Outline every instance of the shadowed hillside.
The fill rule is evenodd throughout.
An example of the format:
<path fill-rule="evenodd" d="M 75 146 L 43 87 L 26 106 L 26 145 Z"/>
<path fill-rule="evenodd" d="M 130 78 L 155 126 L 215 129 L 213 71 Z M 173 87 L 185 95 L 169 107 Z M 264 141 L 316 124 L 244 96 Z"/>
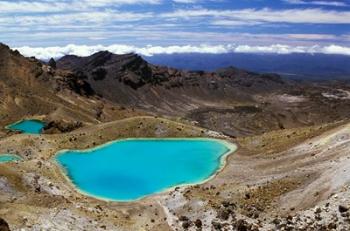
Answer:
<path fill-rule="evenodd" d="M 155 114 L 182 117 L 197 122 L 202 126 L 233 136 L 251 135 L 258 134 L 271 130 L 318 124 L 347 118 L 350 105 L 348 99 L 335 100 L 335 97 L 328 97 L 327 94 L 342 94 L 348 91 L 348 86 L 342 83 L 311 84 L 288 81 L 275 74 L 259 74 L 231 67 L 220 69 L 214 72 L 180 70 L 169 67 L 153 65 L 147 62 L 136 54 L 118 55 L 106 51 L 97 53 L 88 57 L 66 56 L 57 62 L 58 68 L 73 71 L 76 76 L 88 82 L 93 90 L 99 95 L 113 102 L 129 107 L 136 107 Z M 340 92 L 334 92 L 336 88 L 340 88 Z"/>

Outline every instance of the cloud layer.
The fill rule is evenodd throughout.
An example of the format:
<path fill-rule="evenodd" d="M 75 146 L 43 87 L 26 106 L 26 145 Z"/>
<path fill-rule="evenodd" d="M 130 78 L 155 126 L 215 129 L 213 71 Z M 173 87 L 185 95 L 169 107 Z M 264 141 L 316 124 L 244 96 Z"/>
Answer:
<path fill-rule="evenodd" d="M 291 46 L 312 46 L 317 45 L 324 47 L 334 44 L 341 46 L 349 46 L 350 38 L 350 9 L 349 0 L 277 0 L 273 1 L 221 0 L 94 0 L 0 0 L 0 41 L 14 47 L 23 46 L 65 46 L 69 44 L 85 44 L 89 45 L 102 44 L 124 44 L 144 47 L 149 44 L 167 47 L 174 45 L 183 46 L 189 44 L 196 47 L 202 44 L 230 44 L 256 46 L 269 46 L 279 43 Z"/>
<path fill-rule="evenodd" d="M 177 19 L 186 19 L 206 17 L 214 17 L 212 23 L 218 25 L 217 21 L 225 21 L 234 23 L 233 25 L 248 23 L 262 24 L 269 23 L 300 23 L 323 24 L 350 24 L 350 11 L 340 11 L 317 9 L 297 9 L 275 10 L 265 8 L 260 10 L 252 9 L 230 10 L 212 10 L 204 9 L 182 10 L 178 10 L 174 12 L 162 14 L 162 17 Z"/>
<path fill-rule="evenodd" d="M 39 59 L 46 60 L 52 57 L 57 58 L 67 55 L 88 56 L 100 51 L 108 51 L 117 54 L 135 53 L 146 56 L 151 56 L 161 54 L 190 53 L 205 53 L 212 54 L 235 53 L 271 53 L 280 54 L 303 53 L 313 54 L 317 53 L 328 54 L 350 55 L 350 47 L 346 47 L 335 45 L 323 46 L 325 47 L 317 46 L 312 46 L 308 47 L 304 46 L 293 46 L 277 44 L 268 46 L 231 45 L 217 45 L 213 46 L 207 45 L 194 46 L 190 45 L 182 46 L 152 46 L 140 47 L 125 45 L 118 45 L 104 46 L 100 45 L 94 46 L 81 46 L 72 44 L 62 47 L 28 47 L 28 46 L 13 48 L 20 51 L 24 55 L 29 57 L 34 56 Z"/>
<path fill-rule="evenodd" d="M 314 1 L 296 0 L 283 0 L 286 2 L 290 4 L 310 5 L 330 6 L 342 7 L 349 6 L 348 3 L 340 1 L 320 1 L 314 0 Z"/>

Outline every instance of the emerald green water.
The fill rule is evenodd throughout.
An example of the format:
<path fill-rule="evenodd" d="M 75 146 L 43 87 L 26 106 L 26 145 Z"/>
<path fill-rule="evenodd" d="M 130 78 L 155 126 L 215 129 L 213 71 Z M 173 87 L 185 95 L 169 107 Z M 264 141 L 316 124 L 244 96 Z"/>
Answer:
<path fill-rule="evenodd" d="M 0 154 L 0 164 L 3 163 L 5 163 L 15 161 L 22 159 L 21 158 L 15 155 L 5 154 Z"/>
<path fill-rule="evenodd" d="M 116 201 L 129 201 L 136 200 L 149 195 L 160 192 L 172 187 L 187 184 L 194 184 L 202 182 L 210 177 L 218 171 L 221 167 L 224 156 L 233 150 L 223 142 L 217 140 L 205 139 L 184 139 L 178 140 L 158 139 L 154 140 L 142 139 L 133 139 L 113 142 L 103 146 L 87 151 L 72 150 L 61 152 L 56 156 L 58 163 L 63 167 L 69 178 L 76 187 L 83 192 L 91 196 Z"/>
<path fill-rule="evenodd" d="M 8 129 L 16 131 L 19 131 L 23 133 L 30 134 L 40 134 L 45 125 L 43 122 L 36 120 L 22 120 L 22 121 L 12 124 L 6 127 Z"/>

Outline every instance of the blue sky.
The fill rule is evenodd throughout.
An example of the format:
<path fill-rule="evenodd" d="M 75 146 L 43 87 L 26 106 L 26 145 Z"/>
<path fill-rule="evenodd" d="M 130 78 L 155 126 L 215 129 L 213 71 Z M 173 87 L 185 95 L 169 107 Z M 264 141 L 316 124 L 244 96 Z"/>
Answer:
<path fill-rule="evenodd" d="M 0 41 L 29 52 L 29 48 L 66 47 L 70 44 L 70 49 L 81 49 L 85 46 L 92 50 L 113 46 L 117 51 L 135 49 L 142 53 L 142 49 L 163 49 L 163 53 L 179 50 L 211 49 L 223 51 L 233 49 L 257 51 L 277 48 L 281 52 L 286 49 L 297 51 L 321 51 L 326 48 L 333 50 L 337 49 L 338 53 L 350 54 L 350 0 L 209 0 L 97 0 L 93 1 L 83 0 L 36 0 L 32 1 L 12 0 L 0 0 Z"/>

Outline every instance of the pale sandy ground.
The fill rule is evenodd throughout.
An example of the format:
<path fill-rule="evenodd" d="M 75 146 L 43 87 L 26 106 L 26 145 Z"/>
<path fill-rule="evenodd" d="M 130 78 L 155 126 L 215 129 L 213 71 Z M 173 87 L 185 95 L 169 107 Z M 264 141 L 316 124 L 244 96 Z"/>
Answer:
<path fill-rule="evenodd" d="M 265 156 L 263 154 L 252 157 L 248 157 L 240 153 L 232 156 L 226 169 L 214 179 L 206 184 L 208 186 L 213 185 L 217 186 L 224 183 L 231 185 L 220 187 L 220 193 L 219 197 L 233 201 L 239 196 L 237 191 L 241 190 L 246 192 L 253 191 L 255 188 L 278 179 L 296 179 L 299 181 L 297 186 L 292 190 L 287 189 L 281 196 L 277 197 L 260 217 L 258 220 L 250 220 L 261 230 L 269 230 L 275 227 L 269 224 L 276 215 L 296 215 L 302 220 L 297 224 L 301 231 L 309 228 L 311 231 L 313 227 L 311 222 L 305 224 L 308 218 L 314 214 L 315 206 L 320 205 L 322 209 L 321 215 L 322 219 L 318 223 L 326 223 L 332 221 L 333 217 L 339 216 L 338 207 L 341 204 L 347 206 L 350 204 L 349 192 L 350 174 L 350 125 L 345 125 L 327 132 L 315 138 L 306 141 L 288 150 L 273 155 Z M 185 214 L 193 220 L 199 219 L 212 221 L 216 216 L 214 211 L 202 206 L 199 207 L 195 205 L 207 203 L 194 198 L 186 201 L 180 194 L 174 194 L 176 199 L 181 201 L 180 209 L 175 206 L 179 203 L 174 199 L 170 199 L 176 202 L 169 205 L 169 199 L 165 198 L 164 206 L 171 207 L 179 214 Z M 338 226 L 338 230 L 349 230 L 350 226 L 348 221 L 345 216 L 345 220 L 340 220 L 342 227 Z M 180 222 L 175 222 L 171 226 L 179 228 Z M 205 198 L 204 194 L 198 192 L 193 195 L 199 195 Z M 211 225 L 206 225 L 205 230 L 211 230 Z M 268 193 L 272 195 L 274 190 L 272 187 Z M 237 213 L 238 220 L 242 216 Z M 330 203 L 327 208 L 323 205 Z M 249 189 L 244 185 L 250 185 Z M 339 195 L 334 198 L 334 194 Z M 199 189 L 203 190 L 204 186 Z"/>
<path fill-rule="evenodd" d="M 277 216 L 293 215 L 292 219 L 301 220 L 292 224 L 301 229 L 317 230 L 314 214 L 316 209 L 323 218 L 316 222 L 338 222 L 337 230 L 348 230 L 347 218 L 338 212 L 339 203 L 348 206 L 350 202 L 350 193 L 348 185 L 350 181 L 350 124 L 341 125 L 309 140 L 290 145 L 291 141 L 277 151 L 269 151 L 265 148 L 251 150 L 238 140 L 239 150 L 228 158 L 227 166 L 214 178 L 200 186 L 183 187 L 132 203 L 105 202 L 79 194 L 66 180 L 52 158 L 57 151 L 68 148 L 89 148 L 117 138 L 134 137 L 193 137 L 214 135 L 218 134 L 190 126 L 149 117 L 140 118 L 98 125 L 81 129 L 67 135 L 43 135 L 39 136 L 15 135 L 0 140 L 0 153 L 8 152 L 22 156 L 25 161 L 0 165 L 0 217 L 6 219 L 13 230 L 183 230 L 183 216 L 190 220 L 189 230 L 198 230 L 194 224 L 197 219 L 202 220 L 202 230 L 213 230 L 213 221 L 222 224 L 222 230 L 235 230 L 236 221 L 242 218 L 258 230 L 278 229 L 270 222 Z M 235 215 L 222 220 L 218 215 L 225 200 L 236 204 Z M 262 211 L 254 212 L 253 216 L 249 212 L 251 207 L 263 207 Z M 257 148 L 261 140 L 256 137 L 254 144 Z M 272 135 L 277 139 L 284 134 L 277 134 Z M 322 212 L 319 212 L 315 206 L 319 206 Z"/>

